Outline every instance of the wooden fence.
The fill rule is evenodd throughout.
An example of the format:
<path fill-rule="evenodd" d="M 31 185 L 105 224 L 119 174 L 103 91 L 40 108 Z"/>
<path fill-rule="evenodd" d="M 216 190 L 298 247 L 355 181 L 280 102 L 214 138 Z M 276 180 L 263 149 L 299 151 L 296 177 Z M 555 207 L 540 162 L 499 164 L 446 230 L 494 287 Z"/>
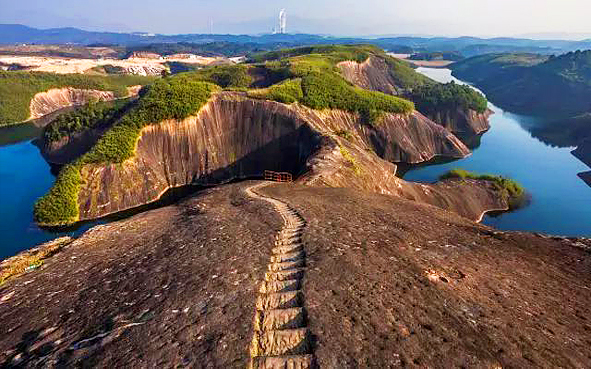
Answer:
<path fill-rule="evenodd" d="M 265 180 L 273 181 L 278 182 L 291 182 L 293 181 L 292 174 L 287 172 L 278 172 L 267 170 L 264 171 L 264 176 Z"/>

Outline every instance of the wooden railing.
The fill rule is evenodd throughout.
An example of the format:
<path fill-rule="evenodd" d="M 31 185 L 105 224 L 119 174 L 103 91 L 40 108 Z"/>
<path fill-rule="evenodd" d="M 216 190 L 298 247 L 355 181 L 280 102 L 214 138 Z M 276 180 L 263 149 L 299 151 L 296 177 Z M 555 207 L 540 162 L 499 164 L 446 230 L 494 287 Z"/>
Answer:
<path fill-rule="evenodd" d="M 292 174 L 287 172 L 278 172 L 267 170 L 264 171 L 264 176 L 265 180 L 273 181 L 278 182 L 291 182 L 293 181 Z"/>

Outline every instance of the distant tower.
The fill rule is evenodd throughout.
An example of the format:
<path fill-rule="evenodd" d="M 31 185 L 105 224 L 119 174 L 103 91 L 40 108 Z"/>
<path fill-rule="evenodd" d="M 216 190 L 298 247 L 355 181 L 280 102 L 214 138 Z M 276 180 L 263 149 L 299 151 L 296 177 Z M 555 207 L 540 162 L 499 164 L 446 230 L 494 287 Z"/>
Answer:
<path fill-rule="evenodd" d="M 285 9 L 282 9 L 279 14 L 279 33 L 281 34 L 285 34 L 286 32 L 287 15 Z"/>

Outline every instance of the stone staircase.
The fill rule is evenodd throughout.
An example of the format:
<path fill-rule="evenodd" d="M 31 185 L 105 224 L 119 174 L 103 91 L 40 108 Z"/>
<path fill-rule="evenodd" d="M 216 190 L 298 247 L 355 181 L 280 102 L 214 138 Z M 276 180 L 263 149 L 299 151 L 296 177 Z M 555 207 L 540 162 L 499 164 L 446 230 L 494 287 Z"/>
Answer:
<path fill-rule="evenodd" d="M 307 318 L 304 306 L 304 296 L 300 289 L 306 266 L 306 254 L 301 238 L 302 232 L 306 225 L 305 220 L 292 208 L 284 202 L 258 194 L 256 189 L 266 186 L 270 182 L 264 182 L 246 189 L 250 196 L 270 202 L 284 219 L 284 226 L 277 236 L 264 281 L 260 285 L 254 320 L 254 332 L 250 350 L 251 359 L 249 368 L 256 369 L 303 369 L 316 367 L 311 345 L 310 333 L 307 327 Z"/>

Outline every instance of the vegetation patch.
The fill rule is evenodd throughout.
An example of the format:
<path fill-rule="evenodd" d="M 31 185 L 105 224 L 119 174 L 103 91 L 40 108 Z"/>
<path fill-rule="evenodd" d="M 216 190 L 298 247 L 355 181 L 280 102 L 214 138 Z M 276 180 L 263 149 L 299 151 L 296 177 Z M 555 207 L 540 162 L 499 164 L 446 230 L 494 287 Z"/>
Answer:
<path fill-rule="evenodd" d="M 43 264 L 44 260 L 56 254 L 64 247 L 74 240 L 70 237 L 61 237 L 37 247 L 19 254 L 4 261 L 0 265 L 0 286 L 9 279 L 33 270 L 38 268 Z"/>
<path fill-rule="evenodd" d="M 343 146 L 339 144 L 340 153 L 351 166 L 351 168 L 355 174 L 357 176 L 361 175 L 361 170 L 359 166 L 356 161 L 347 149 Z"/>
<path fill-rule="evenodd" d="M 60 115 L 44 129 L 43 135 L 45 140 L 49 142 L 53 142 L 58 141 L 63 138 L 86 130 L 104 126 L 116 120 L 122 116 L 132 104 L 128 99 L 108 102 L 91 102 L 85 106 L 72 112 Z"/>
<path fill-rule="evenodd" d="M 372 46 L 354 46 L 330 45 L 281 50 L 260 56 L 258 60 L 271 60 L 262 65 L 275 75 L 283 75 L 292 81 L 283 82 L 266 89 L 257 91 L 253 96 L 281 102 L 299 102 L 313 109 L 338 109 L 359 114 L 364 122 L 372 125 L 377 124 L 383 113 L 411 113 L 414 109 L 414 104 L 408 100 L 378 92 L 365 90 L 352 85 L 342 77 L 336 65 L 341 61 L 348 60 L 364 61 L 372 54 L 378 53 L 385 54 L 379 49 Z"/>
<path fill-rule="evenodd" d="M 419 86 L 436 84 L 436 82 L 425 76 L 415 71 L 409 64 L 409 63 L 399 59 L 394 58 L 388 55 L 382 55 L 389 68 L 389 73 L 391 77 L 395 82 L 396 85 L 406 91 L 411 91 Z"/>
<path fill-rule="evenodd" d="M 91 150 L 72 163 L 63 168 L 50 191 L 36 202 L 34 212 L 36 221 L 43 225 L 58 225 L 75 223 L 79 218 L 78 197 L 82 181 L 81 172 L 82 166 L 90 164 L 119 163 L 133 157 L 137 141 L 143 127 L 169 119 L 181 120 L 198 111 L 207 101 L 213 92 L 218 90 L 219 86 L 197 80 L 193 74 L 188 73 L 158 80 L 147 88 L 145 93 L 133 107 L 103 135 Z"/>
<path fill-rule="evenodd" d="M 245 65 L 228 65 L 226 66 L 216 66 L 202 69 L 195 72 L 194 77 L 199 80 L 213 83 L 224 88 L 248 88 L 254 80 L 251 77 L 248 72 L 249 67 Z"/>
<path fill-rule="evenodd" d="M 352 141 L 353 139 L 353 134 L 348 130 L 339 130 L 335 132 L 336 135 L 345 139 L 349 141 Z"/>
<path fill-rule="evenodd" d="M 67 87 L 107 91 L 113 91 L 117 97 L 127 96 L 127 86 L 144 85 L 153 82 L 155 77 L 148 77 L 128 75 L 97 76 L 78 74 L 66 74 L 62 75 L 42 72 L 26 72 L 18 71 L 6 72 L 0 71 L 0 126 L 22 122 L 29 118 L 30 103 L 35 94 L 55 88 Z"/>
<path fill-rule="evenodd" d="M 516 181 L 502 176 L 489 174 L 478 174 L 461 169 L 454 169 L 440 176 L 440 180 L 449 179 L 468 179 L 488 181 L 494 183 L 496 187 L 508 200 L 510 209 L 516 209 L 525 205 L 527 200 L 526 196 L 526 192 L 522 185 L 517 182 Z"/>
<path fill-rule="evenodd" d="M 252 90 L 247 93 L 249 97 L 266 99 L 288 104 L 289 104 L 303 100 L 303 92 L 300 77 L 295 79 L 287 80 L 275 85 L 271 86 L 268 88 L 256 90 Z"/>
<path fill-rule="evenodd" d="M 415 102 L 418 110 L 425 114 L 430 115 L 438 112 L 460 108 L 464 111 L 468 109 L 477 111 L 479 113 L 484 113 L 487 108 L 487 100 L 483 95 L 466 85 L 460 85 L 453 82 L 445 84 L 429 84 L 416 87 L 410 94 L 411 99 Z"/>
<path fill-rule="evenodd" d="M 285 49 L 255 55 L 251 57 L 251 61 L 258 62 L 273 60 L 277 60 L 299 56 L 314 54 L 322 54 L 329 55 L 332 60 L 336 63 L 347 60 L 353 60 L 360 63 L 366 60 L 371 54 L 380 53 L 384 53 L 381 49 L 372 45 L 316 45 L 313 46 Z"/>

